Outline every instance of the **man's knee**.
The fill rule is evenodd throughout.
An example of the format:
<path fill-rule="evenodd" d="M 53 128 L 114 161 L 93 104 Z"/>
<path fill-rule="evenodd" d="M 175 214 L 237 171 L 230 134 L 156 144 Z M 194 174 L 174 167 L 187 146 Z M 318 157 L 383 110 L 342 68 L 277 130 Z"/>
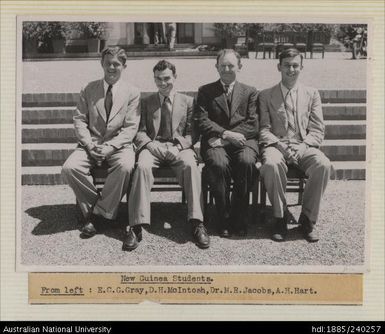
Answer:
<path fill-rule="evenodd" d="M 257 158 L 256 154 L 243 154 L 238 161 L 238 163 L 240 167 L 249 168 L 254 168 Z"/>
<path fill-rule="evenodd" d="M 77 165 L 73 159 L 67 159 L 63 165 L 61 171 L 62 175 L 67 176 L 72 175 L 74 170 L 76 170 L 78 166 Z"/>
<path fill-rule="evenodd" d="M 186 168 L 192 169 L 193 168 L 197 168 L 197 160 L 193 152 L 190 152 L 192 153 L 186 151 L 186 153 L 180 156 L 181 161 L 182 159 L 183 165 Z"/>
<path fill-rule="evenodd" d="M 147 173 L 152 172 L 152 169 L 153 165 L 152 161 L 146 160 L 148 159 L 140 159 L 137 164 L 136 169 L 138 172 L 143 173 Z"/>
<path fill-rule="evenodd" d="M 330 173 L 332 166 L 332 165 L 329 159 L 324 155 L 322 155 L 317 159 L 317 163 L 318 169 L 324 171 L 322 172 Z"/>
<path fill-rule="evenodd" d="M 132 172 L 134 168 L 134 161 L 130 160 L 123 160 L 118 162 L 118 166 L 121 171 L 128 174 L 132 173 Z"/>

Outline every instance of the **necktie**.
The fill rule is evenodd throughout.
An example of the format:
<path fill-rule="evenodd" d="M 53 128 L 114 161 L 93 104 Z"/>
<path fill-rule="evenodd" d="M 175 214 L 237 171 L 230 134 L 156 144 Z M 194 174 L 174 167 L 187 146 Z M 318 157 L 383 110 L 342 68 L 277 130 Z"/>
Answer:
<path fill-rule="evenodd" d="M 165 97 L 165 98 L 161 107 L 161 122 L 160 126 L 161 132 L 161 137 L 165 140 L 171 140 L 172 138 L 172 116 L 171 118 L 172 108 L 171 101 L 169 97 Z"/>
<path fill-rule="evenodd" d="M 289 90 L 285 98 L 285 107 L 287 115 L 288 123 L 288 137 L 290 138 L 295 136 L 296 134 L 296 129 L 294 113 L 295 110 L 294 105 L 293 99 L 291 94 L 291 90 Z"/>
<path fill-rule="evenodd" d="M 107 121 L 108 123 L 108 121 L 112 107 L 113 102 L 112 99 L 112 89 L 113 85 L 109 85 L 107 90 L 104 104 L 105 106 Z"/>
<path fill-rule="evenodd" d="M 228 85 L 224 85 L 224 90 L 226 97 L 227 102 L 229 110 L 231 110 L 231 95 L 232 95 L 230 90 L 230 86 Z"/>

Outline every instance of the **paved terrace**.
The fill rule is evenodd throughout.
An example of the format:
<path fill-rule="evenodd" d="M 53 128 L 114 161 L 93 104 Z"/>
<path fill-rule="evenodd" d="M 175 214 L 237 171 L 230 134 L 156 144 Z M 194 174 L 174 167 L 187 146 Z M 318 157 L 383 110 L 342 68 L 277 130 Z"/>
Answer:
<path fill-rule="evenodd" d="M 81 87 L 90 81 L 101 78 L 103 73 L 99 60 L 65 60 L 51 61 L 38 61 L 24 62 L 22 67 L 23 71 L 23 93 L 75 93 L 80 91 Z M 320 54 L 315 54 L 316 59 L 305 59 L 303 72 L 300 79 L 308 85 L 321 89 L 366 89 L 366 60 L 351 60 L 351 53 L 341 53 L 326 53 L 324 59 L 320 59 Z M 218 76 L 215 66 L 215 59 L 189 59 L 175 58 L 169 60 L 176 65 L 178 77 L 177 88 L 182 91 L 196 91 L 198 87 L 209 82 L 217 80 Z M 277 83 L 281 79 L 276 67 L 277 59 L 242 59 L 243 67 L 239 75 L 239 81 L 246 83 L 261 89 L 267 88 Z M 153 91 L 155 87 L 152 75 L 152 68 L 160 58 L 141 59 L 129 60 L 124 76 L 129 81 L 135 85 L 142 91 Z"/>

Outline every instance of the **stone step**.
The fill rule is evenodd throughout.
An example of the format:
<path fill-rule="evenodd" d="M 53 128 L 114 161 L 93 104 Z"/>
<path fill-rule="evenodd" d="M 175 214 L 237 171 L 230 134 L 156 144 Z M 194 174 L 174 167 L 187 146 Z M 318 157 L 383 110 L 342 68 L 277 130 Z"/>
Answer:
<path fill-rule="evenodd" d="M 325 120 L 325 138 L 330 140 L 333 139 L 366 139 L 366 120 Z"/>
<path fill-rule="evenodd" d="M 79 93 L 30 93 L 22 95 L 22 107 L 51 107 L 74 106 L 78 102 Z M 323 103 L 366 103 L 366 90 L 320 90 L 321 99 Z M 185 93 L 192 96 L 196 96 L 196 92 L 190 91 Z M 154 92 L 142 92 L 142 98 L 152 93 Z"/>
<path fill-rule="evenodd" d="M 22 143 L 73 143 L 77 142 L 73 125 L 71 124 L 24 124 L 22 127 Z M 366 121 L 357 120 L 351 121 L 342 121 L 330 120 L 325 122 L 326 129 L 325 132 L 325 139 L 366 139 Z"/>
<path fill-rule="evenodd" d="M 34 144 L 29 143 L 27 144 L 22 144 L 22 166 L 49 166 L 62 165 L 67 158 L 76 147 L 76 143 L 42 143 Z M 366 157 L 366 151 L 365 140 L 325 140 L 321 150 L 333 161 L 365 161 Z M 198 144 L 195 148 L 199 155 L 199 147 Z"/>
<path fill-rule="evenodd" d="M 74 106 L 69 107 L 48 107 L 44 108 L 38 107 L 22 108 L 22 123 L 25 124 L 73 124 L 73 116 Z"/>
<path fill-rule="evenodd" d="M 22 185 L 55 185 L 66 184 L 61 175 L 61 166 L 37 166 L 35 167 L 22 167 L 21 171 L 22 175 Z M 332 179 L 343 180 L 347 180 L 351 179 L 358 180 L 365 180 L 365 171 L 366 165 L 364 161 L 349 161 L 339 162 L 335 161 L 337 162 L 333 162 L 333 167 L 334 171 L 331 177 Z"/>
<path fill-rule="evenodd" d="M 74 106 L 68 107 L 24 107 L 22 110 L 22 123 L 25 124 L 66 124 L 64 123 L 72 124 L 72 121 Z M 323 114 L 325 120 L 366 120 L 366 104 L 356 104 L 352 103 L 346 104 L 331 104 L 323 104 Z"/>
<path fill-rule="evenodd" d="M 322 105 L 323 115 L 325 120 L 366 120 L 366 103 L 349 103 L 343 104 L 329 103 Z"/>

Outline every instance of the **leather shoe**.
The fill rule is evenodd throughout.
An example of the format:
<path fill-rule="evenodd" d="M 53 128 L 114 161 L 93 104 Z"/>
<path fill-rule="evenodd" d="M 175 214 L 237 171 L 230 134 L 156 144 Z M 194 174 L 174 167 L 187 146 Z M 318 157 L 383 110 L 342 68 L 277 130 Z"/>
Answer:
<path fill-rule="evenodd" d="M 205 249 L 209 247 L 210 243 L 210 239 L 206 229 L 203 223 L 204 222 L 197 221 L 193 222 L 193 232 L 193 237 L 196 244 L 199 248 Z"/>
<path fill-rule="evenodd" d="M 221 228 L 219 231 L 219 236 L 222 238 L 230 238 L 231 236 L 230 230 L 227 228 Z"/>
<path fill-rule="evenodd" d="M 82 228 L 80 237 L 83 238 L 90 238 L 96 235 L 97 231 L 94 225 L 91 221 L 87 221 L 85 226 Z"/>
<path fill-rule="evenodd" d="M 304 213 L 301 213 L 298 222 L 300 225 L 300 229 L 304 237 L 307 241 L 311 243 L 316 242 L 320 239 L 314 228 L 315 223 L 311 221 L 310 220 Z"/>
<path fill-rule="evenodd" d="M 281 242 L 285 241 L 287 233 L 287 226 L 286 222 L 284 218 L 276 218 L 275 216 L 272 228 L 271 237 L 272 240 L 277 242 Z"/>
<path fill-rule="evenodd" d="M 142 231 L 141 226 L 133 226 L 135 227 L 130 227 L 128 232 L 127 232 L 123 241 L 122 250 L 125 251 L 131 251 L 137 248 L 139 244 L 139 243 L 142 239 Z"/>
<path fill-rule="evenodd" d="M 234 234 L 239 235 L 237 236 L 243 237 L 247 236 L 247 225 L 243 224 L 238 226 L 237 227 L 234 232 Z"/>

